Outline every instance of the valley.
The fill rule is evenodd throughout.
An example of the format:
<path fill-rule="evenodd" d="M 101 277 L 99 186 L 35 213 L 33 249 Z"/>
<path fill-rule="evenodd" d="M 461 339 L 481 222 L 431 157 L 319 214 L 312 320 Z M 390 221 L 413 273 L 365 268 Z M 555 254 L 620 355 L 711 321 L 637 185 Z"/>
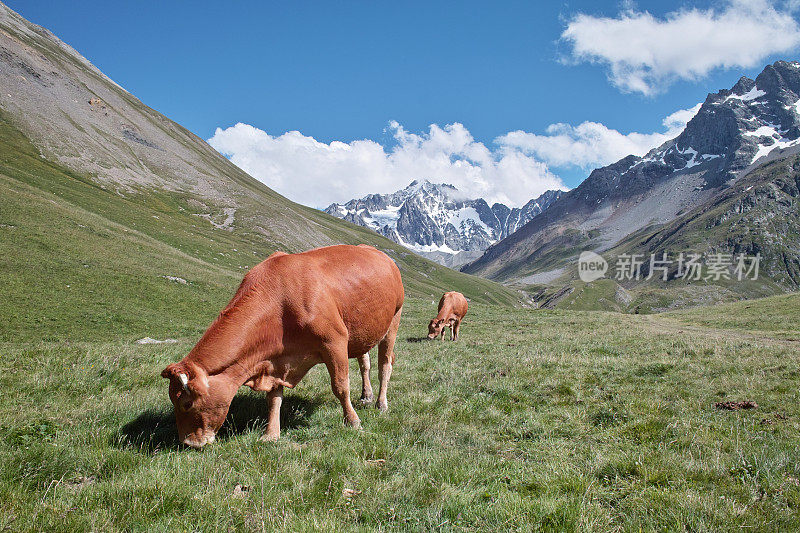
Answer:
<path fill-rule="evenodd" d="M 800 63 L 781 61 L 709 97 L 682 133 L 641 157 L 630 156 L 596 171 L 571 191 L 548 191 L 516 208 L 464 196 L 453 186 L 422 178 L 392 194 L 375 194 L 319 210 L 290 201 L 240 169 L 187 129 L 145 105 L 56 36 L 0 4 L 0 370 L 0 531 L 508 531 L 800 531 L 800 357 Z M 361 430 L 345 427 L 326 366 L 320 364 L 284 396 L 278 442 L 260 442 L 270 412 L 266 395 L 239 388 L 216 441 L 199 451 L 181 446 L 163 368 L 185 356 L 236 291 L 246 272 L 276 250 L 292 253 L 340 243 L 372 245 L 392 258 L 401 271 L 406 294 L 386 412 L 358 405 Z M 617 259 L 681 254 L 758 256 L 762 261 L 758 277 L 689 278 L 672 262 L 659 277 L 645 260 L 638 278 L 612 276 Z M 457 342 L 429 340 L 427 326 L 444 291 L 460 291 L 470 302 Z M 610 269 L 591 281 L 580 280 L 576 258 L 591 249 Z M 361 385 L 356 360 L 349 361 L 352 401 Z M 372 385 L 377 384 L 377 357 L 373 349 Z"/>

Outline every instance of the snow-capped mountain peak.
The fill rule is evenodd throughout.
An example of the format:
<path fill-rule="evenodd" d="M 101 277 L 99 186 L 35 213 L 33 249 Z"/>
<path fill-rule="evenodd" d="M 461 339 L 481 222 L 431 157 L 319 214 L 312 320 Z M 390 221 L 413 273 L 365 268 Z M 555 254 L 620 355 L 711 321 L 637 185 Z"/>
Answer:
<path fill-rule="evenodd" d="M 513 232 L 542 211 L 560 195 L 562 191 L 548 191 L 538 198 L 530 201 L 522 208 L 510 208 L 497 202 L 490 207 L 484 199 L 469 199 L 452 185 L 413 180 L 407 187 L 393 193 L 384 195 L 374 194 L 342 204 L 332 204 L 324 210 L 330 214 L 371 229 L 419 253 L 432 253 L 457 254 L 461 252 L 479 252 Z"/>

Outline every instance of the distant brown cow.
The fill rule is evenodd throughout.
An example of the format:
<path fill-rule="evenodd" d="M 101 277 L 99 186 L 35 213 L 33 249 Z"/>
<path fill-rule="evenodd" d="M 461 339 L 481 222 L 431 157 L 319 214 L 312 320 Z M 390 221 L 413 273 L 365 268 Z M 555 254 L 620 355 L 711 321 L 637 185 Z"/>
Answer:
<path fill-rule="evenodd" d="M 373 394 L 369 379 L 369 350 L 377 344 L 380 384 L 377 408 L 387 410 L 387 388 L 394 361 L 394 347 L 404 299 L 404 291 L 399 270 L 390 257 L 370 246 L 342 246 L 321 248 L 297 254 L 277 252 L 248 272 L 233 298 L 186 357 L 163 370 L 162 376 L 170 380 L 169 395 L 175 407 L 178 432 L 181 442 L 198 448 L 213 441 L 226 416 L 233 397 L 242 384 L 269 394 L 269 414 L 267 428 L 261 440 L 272 441 L 279 439 L 280 429 L 279 417 L 284 387 L 294 387 L 314 364 L 325 363 L 330 374 L 332 390 L 341 403 L 346 424 L 358 428 L 361 422 L 350 402 L 348 358 L 358 358 L 363 381 L 362 402 L 372 402 Z"/>
<path fill-rule="evenodd" d="M 430 321 L 428 328 L 429 329 L 428 338 L 433 339 L 439 336 L 442 340 L 444 336 L 444 328 L 449 326 L 451 331 L 451 340 L 457 340 L 459 333 L 461 321 L 467 313 L 468 305 L 466 298 L 460 292 L 447 292 L 441 297 L 438 308 L 438 315 Z"/>

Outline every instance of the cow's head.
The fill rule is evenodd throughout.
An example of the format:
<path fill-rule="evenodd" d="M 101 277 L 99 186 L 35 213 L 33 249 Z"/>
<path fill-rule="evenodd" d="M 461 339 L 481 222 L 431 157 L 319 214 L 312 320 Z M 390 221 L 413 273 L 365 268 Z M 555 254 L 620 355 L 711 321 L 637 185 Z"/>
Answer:
<path fill-rule="evenodd" d="M 446 324 L 445 319 L 432 319 L 429 324 L 428 329 L 428 338 L 433 339 L 442 333 L 442 330 Z"/>
<path fill-rule="evenodd" d="M 192 364 L 175 363 L 166 367 L 161 373 L 162 377 L 169 379 L 169 395 L 175 409 L 177 429 L 180 441 L 193 448 L 199 448 L 214 441 L 216 433 L 222 425 L 227 415 L 231 399 L 227 388 L 216 383 L 211 384 L 208 376 L 204 370 Z"/>

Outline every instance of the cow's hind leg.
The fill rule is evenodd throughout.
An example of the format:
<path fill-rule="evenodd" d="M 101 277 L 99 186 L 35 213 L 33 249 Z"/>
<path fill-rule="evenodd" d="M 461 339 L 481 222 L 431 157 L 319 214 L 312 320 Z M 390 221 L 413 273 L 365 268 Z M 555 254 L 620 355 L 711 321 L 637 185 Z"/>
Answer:
<path fill-rule="evenodd" d="M 358 357 L 358 361 L 361 373 L 362 381 L 362 392 L 360 402 L 365 405 L 370 403 L 374 400 L 374 396 L 370 380 L 370 357 L 368 352 Z"/>
<path fill-rule="evenodd" d="M 378 358 L 380 386 L 376 406 L 379 410 L 384 411 L 388 410 L 387 392 L 388 384 L 392 372 L 392 368 L 395 358 L 394 347 L 399 326 L 402 308 L 395 314 L 386 336 L 379 342 Z"/>
<path fill-rule="evenodd" d="M 457 321 L 453 326 L 453 339 L 454 341 L 458 339 L 460 330 L 460 321 Z"/>
<path fill-rule="evenodd" d="M 323 359 L 329 371 L 331 382 L 332 391 L 340 402 L 343 410 L 344 420 L 346 424 L 355 428 L 360 428 L 360 420 L 353 407 L 350 400 L 349 371 L 349 362 L 346 343 L 343 347 L 333 347 L 329 348 Z"/>

